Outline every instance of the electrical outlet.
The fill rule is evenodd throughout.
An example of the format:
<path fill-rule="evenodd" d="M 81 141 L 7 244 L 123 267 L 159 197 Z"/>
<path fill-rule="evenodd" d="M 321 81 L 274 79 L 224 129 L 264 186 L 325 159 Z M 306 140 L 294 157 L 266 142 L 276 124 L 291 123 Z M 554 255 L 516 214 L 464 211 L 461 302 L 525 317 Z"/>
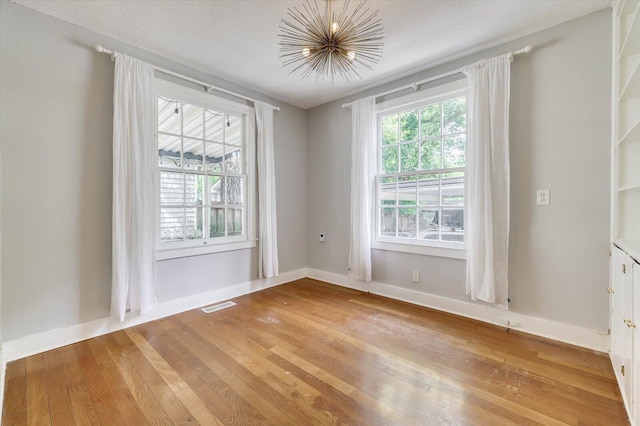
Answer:
<path fill-rule="evenodd" d="M 413 283 L 419 283 L 420 281 L 420 272 L 418 271 L 412 271 L 412 279 Z"/>
<path fill-rule="evenodd" d="M 539 189 L 538 191 L 537 189 L 536 204 L 539 205 L 549 205 L 550 203 L 550 190 L 546 189 Z"/>
<path fill-rule="evenodd" d="M 326 234 L 322 232 L 320 233 L 319 234 L 319 241 L 321 242 L 325 242 L 326 240 L 325 235 Z"/>

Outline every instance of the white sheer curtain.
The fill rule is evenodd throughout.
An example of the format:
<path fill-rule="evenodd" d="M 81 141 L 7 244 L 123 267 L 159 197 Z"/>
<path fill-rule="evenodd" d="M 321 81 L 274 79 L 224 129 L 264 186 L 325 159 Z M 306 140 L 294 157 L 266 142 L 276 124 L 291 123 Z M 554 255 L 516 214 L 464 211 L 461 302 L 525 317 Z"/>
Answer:
<path fill-rule="evenodd" d="M 353 103 L 352 110 L 351 208 L 349 268 L 348 276 L 354 279 L 365 281 L 371 281 L 372 277 L 371 252 L 371 222 L 373 193 L 375 185 L 376 149 L 376 129 L 375 98 L 371 97 Z"/>
<path fill-rule="evenodd" d="M 259 102 L 254 102 L 257 128 L 257 148 L 259 199 L 259 252 L 258 256 L 260 277 L 268 277 L 278 276 L 279 269 L 278 258 L 277 234 L 276 198 L 274 152 L 273 127 L 273 106 Z"/>
<path fill-rule="evenodd" d="M 157 208 L 156 159 L 154 104 L 154 70 L 150 65 L 119 53 L 115 57 L 113 140 L 113 200 L 112 223 L 112 290 L 111 311 L 113 316 L 123 321 L 127 308 L 142 315 L 150 311 L 155 304 L 155 240 Z"/>
<path fill-rule="evenodd" d="M 508 308 L 507 290 L 508 284 L 509 193 L 510 187 L 509 138 L 510 64 L 511 55 L 504 55 L 461 68 L 469 80 L 468 111 L 467 174 L 465 181 L 466 221 L 467 263 L 466 290 L 472 300 L 479 300 L 494 304 L 503 308 Z"/>

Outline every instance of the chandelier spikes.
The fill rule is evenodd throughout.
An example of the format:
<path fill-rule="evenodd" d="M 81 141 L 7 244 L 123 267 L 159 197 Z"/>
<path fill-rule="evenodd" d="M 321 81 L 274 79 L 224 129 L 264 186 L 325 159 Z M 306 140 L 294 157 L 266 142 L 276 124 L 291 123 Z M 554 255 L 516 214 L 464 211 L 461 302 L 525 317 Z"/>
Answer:
<path fill-rule="evenodd" d="M 315 73 L 316 82 L 322 78 L 331 77 L 332 83 L 336 75 L 348 81 L 353 74 L 362 79 L 356 68 L 360 65 L 370 69 L 381 60 L 384 35 L 382 23 L 378 16 L 378 12 L 365 7 L 366 0 L 358 4 L 353 11 L 349 13 L 350 0 L 345 0 L 339 14 L 332 10 L 332 0 L 326 0 L 324 14 L 320 9 L 316 0 L 306 0 L 301 9 L 294 7 L 287 10 L 288 19 L 282 19 L 279 33 L 281 58 L 285 67 L 293 66 L 290 75 L 301 69 L 301 79 L 305 79 Z"/>

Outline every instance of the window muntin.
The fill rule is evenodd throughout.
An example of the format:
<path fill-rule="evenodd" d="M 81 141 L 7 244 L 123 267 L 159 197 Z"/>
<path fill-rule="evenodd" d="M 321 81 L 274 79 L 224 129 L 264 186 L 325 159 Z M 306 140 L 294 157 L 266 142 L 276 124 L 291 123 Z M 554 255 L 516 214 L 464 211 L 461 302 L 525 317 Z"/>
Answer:
<path fill-rule="evenodd" d="M 463 91 L 458 91 L 406 106 L 378 113 L 379 145 L 377 187 L 376 240 L 426 245 L 461 245 L 464 241 L 464 183 L 466 163 L 466 97 Z"/>
<path fill-rule="evenodd" d="M 157 108 L 158 188 L 160 196 L 158 238 L 158 250 L 167 250 L 194 247 L 206 247 L 208 252 L 215 246 L 252 240 L 252 209 L 248 202 L 252 197 L 253 181 L 251 161 L 255 161 L 249 140 L 249 107 L 239 106 L 235 108 L 227 102 L 183 88 L 174 88 L 167 84 L 161 84 L 157 96 Z M 199 254 L 190 250 L 189 254 Z"/>

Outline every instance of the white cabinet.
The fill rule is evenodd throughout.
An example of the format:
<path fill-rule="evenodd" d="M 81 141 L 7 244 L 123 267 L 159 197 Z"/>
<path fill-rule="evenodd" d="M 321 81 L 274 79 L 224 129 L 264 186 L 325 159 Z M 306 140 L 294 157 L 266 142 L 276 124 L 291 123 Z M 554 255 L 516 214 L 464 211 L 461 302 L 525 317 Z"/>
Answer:
<path fill-rule="evenodd" d="M 612 110 L 612 238 L 614 242 L 624 240 L 626 246 L 640 258 L 640 248 L 640 0 L 627 0 L 614 3 L 613 17 Z"/>
<path fill-rule="evenodd" d="M 612 278 L 610 291 L 611 297 L 611 315 L 610 319 L 611 347 L 610 355 L 612 363 L 630 418 L 640 420 L 640 329 L 637 329 L 640 325 L 640 265 L 630 255 L 620 248 L 614 245 L 612 248 L 611 265 Z"/>
<path fill-rule="evenodd" d="M 640 266 L 635 260 L 640 260 L 640 1 L 636 0 L 614 1 L 612 29 L 612 162 L 611 239 L 612 243 L 611 264 L 610 306 L 611 360 L 632 423 L 640 425 Z"/>

